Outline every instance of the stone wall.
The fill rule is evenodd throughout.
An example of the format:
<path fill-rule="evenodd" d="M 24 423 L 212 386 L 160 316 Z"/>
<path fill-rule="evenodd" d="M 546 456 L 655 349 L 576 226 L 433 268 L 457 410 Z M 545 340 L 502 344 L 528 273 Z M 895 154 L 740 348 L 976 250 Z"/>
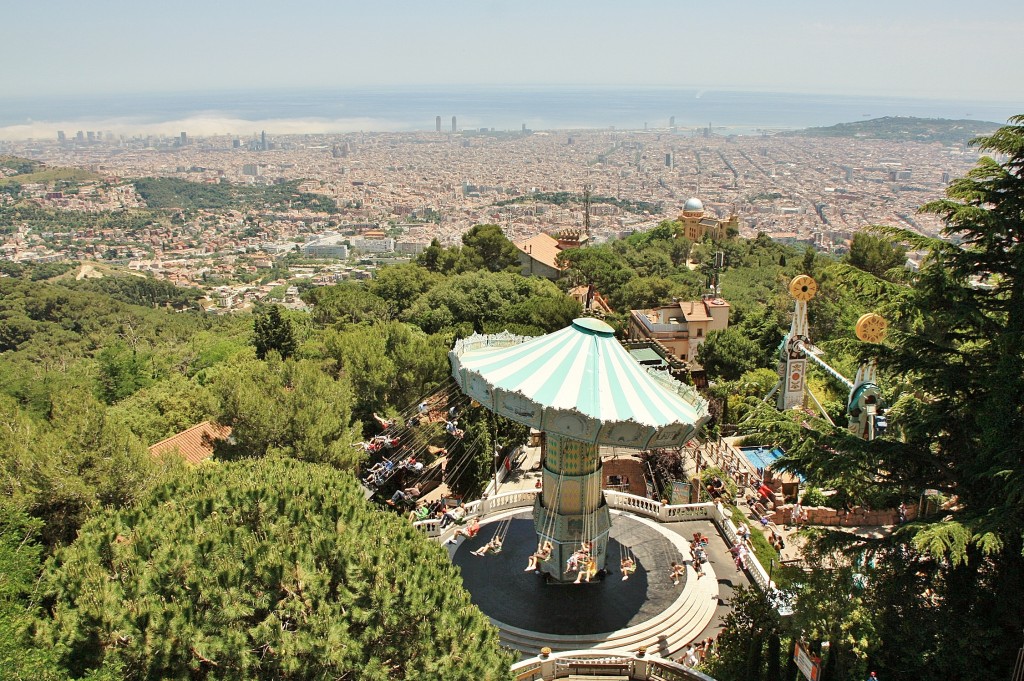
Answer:
<path fill-rule="evenodd" d="M 830 526 L 870 526 L 893 525 L 898 524 L 898 513 L 896 509 L 887 509 L 875 510 L 857 506 L 851 512 L 847 512 L 826 507 L 804 507 L 804 512 L 806 517 L 805 524 L 809 525 Z M 776 525 L 789 524 L 792 505 L 778 506 L 769 517 Z M 917 515 L 917 506 L 908 506 L 907 511 L 907 520 L 913 520 Z"/>

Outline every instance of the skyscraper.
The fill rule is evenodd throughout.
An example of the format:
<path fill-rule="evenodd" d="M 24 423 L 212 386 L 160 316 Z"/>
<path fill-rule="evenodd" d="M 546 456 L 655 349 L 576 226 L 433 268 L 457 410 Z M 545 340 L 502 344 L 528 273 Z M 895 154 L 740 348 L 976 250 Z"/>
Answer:
<path fill-rule="evenodd" d="M 457 132 L 457 121 L 456 116 L 452 115 L 451 126 L 451 132 L 453 133 Z"/>
<path fill-rule="evenodd" d="M 669 120 L 669 127 L 674 129 L 675 125 L 675 116 L 671 116 Z"/>
<path fill-rule="evenodd" d="M 180 146 L 186 146 L 188 143 L 187 133 L 183 130 L 180 134 Z"/>
<path fill-rule="evenodd" d="M 440 133 L 441 131 L 441 117 L 442 116 L 438 115 L 435 120 L 436 132 Z"/>
<path fill-rule="evenodd" d="M 268 150 L 268 145 L 265 130 L 261 132 L 261 137 L 260 150 L 264 151 Z"/>
<path fill-rule="evenodd" d="M 66 135 L 64 131 L 60 130 L 57 134 L 58 142 L 62 143 L 66 142 Z"/>

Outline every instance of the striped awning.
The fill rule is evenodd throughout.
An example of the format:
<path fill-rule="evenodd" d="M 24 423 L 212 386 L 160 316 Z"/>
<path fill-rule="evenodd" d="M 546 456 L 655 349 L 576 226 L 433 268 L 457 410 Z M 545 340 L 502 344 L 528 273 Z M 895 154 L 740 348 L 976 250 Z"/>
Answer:
<path fill-rule="evenodd" d="M 585 441 L 642 449 L 683 445 L 709 417 L 706 401 L 692 388 L 673 379 L 667 372 L 644 368 L 616 341 L 612 327 L 597 319 L 581 318 L 565 329 L 540 337 L 525 337 L 508 334 L 478 335 L 459 341 L 450 353 L 453 375 L 465 393 L 497 413 L 540 430 Z"/>

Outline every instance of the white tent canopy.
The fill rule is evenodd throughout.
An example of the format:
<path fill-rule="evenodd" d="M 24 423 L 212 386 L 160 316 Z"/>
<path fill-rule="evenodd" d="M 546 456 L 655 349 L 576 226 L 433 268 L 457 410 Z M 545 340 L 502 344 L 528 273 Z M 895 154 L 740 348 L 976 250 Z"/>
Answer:
<path fill-rule="evenodd" d="M 613 328 L 599 320 L 583 317 L 564 329 L 541 337 L 526 337 L 509 334 L 475 335 L 459 341 L 450 353 L 453 375 L 465 393 L 494 412 L 543 431 L 589 442 L 642 449 L 681 446 L 709 419 L 707 402 L 692 388 L 675 380 L 667 372 L 650 370 L 637 363 L 614 337 Z"/>

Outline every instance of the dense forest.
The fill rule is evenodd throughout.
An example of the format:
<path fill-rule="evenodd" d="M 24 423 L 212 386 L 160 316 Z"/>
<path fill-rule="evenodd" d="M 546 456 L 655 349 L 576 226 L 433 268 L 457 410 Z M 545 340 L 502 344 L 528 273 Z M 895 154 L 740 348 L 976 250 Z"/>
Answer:
<path fill-rule="evenodd" d="M 216 184 L 197 183 L 171 177 L 153 177 L 136 180 L 133 184 L 150 209 L 211 210 L 234 208 L 281 209 L 288 208 L 309 210 L 328 213 L 337 213 L 337 207 L 331 199 L 314 194 L 298 191 L 299 180 L 270 185 L 249 186 L 226 183 Z"/>
<path fill-rule="evenodd" d="M 881 227 L 858 236 L 842 261 L 765 238 L 690 243 L 671 220 L 646 233 L 562 254 L 565 276 L 557 283 L 519 276 L 517 251 L 495 225 L 477 225 L 453 248 L 434 243 L 414 262 L 383 268 L 374 279 L 307 289 L 308 314 L 265 305 L 252 315 L 212 316 L 185 309 L 194 292 L 131 276 L 76 282 L 32 266 L 7 267 L 0 281 L 0 651 L 5 679 L 504 679 L 512 657 L 498 647 L 496 632 L 470 602 L 446 556 L 377 499 L 365 502 L 356 483 L 373 459 L 358 443 L 379 432 L 376 417 L 402 418 L 425 396 L 446 391 L 447 352 L 456 339 L 477 332 L 546 333 L 563 327 L 582 311 L 566 288 L 591 283 L 613 303 L 612 324 L 622 330 L 630 309 L 700 296 L 716 275 L 733 310 L 729 330 L 711 334 L 701 351 L 715 417 L 709 433 L 741 430 L 751 441 L 785 446 L 784 466 L 831 495 L 829 502 L 888 506 L 916 502 L 927 488 L 944 498 L 935 512 L 876 538 L 811 531 L 806 569 L 786 577 L 794 615 L 781 619 L 768 597 L 740 592 L 711 671 L 720 680 L 795 677 L 784 665 L 791 640 L 802 639 L 825 651 L 825 680 L 865 678 L 868 667 L 889 678 L 1008 676 L 1024 613 L 1018 595 L 1022 580 L 1021 393 L 1024 388 L 1024 295 L 1019 224 L 1024 196 L 1024 120 L 981 141 L 1008 161 L 983 160 L 976 171 L 952 185 L 949 199 L 924 207 L 943 216 L 960 247 Z M 777 351 L 793 308 L 785 286 L 799 272 L 815 276 L 820 290 L 810 307 L 812 336 L 834 367 L 851 376 L 863 357 L 878 357 L 893 428 L 869 444 L 809 413 L 781 414 L 758 405 L 776 379 Z M 457 486 L 467 497 L 480 493 L 491 471 L 493 450 L 515 445 L 526 433 L 463 401 L 464 442 L 454 444 L 437 424 L 419 425 L 415 436 L 463 461 Z M 207 419 L 233 428 L 210 463 L 189 469 L 176 457 L 152 458 L 146 447 Z M 872 346 L 854 341 L 853 323 L 868 310 L 890 319 L 890 341 Z M 845 411 L 845 388 L 821 373 L 809 379 L 835 421 Z M 929 253 L 918 273 L 902 268 L 908 249 Z M 725 267 L 712 268 L 719 250 Z"/>

